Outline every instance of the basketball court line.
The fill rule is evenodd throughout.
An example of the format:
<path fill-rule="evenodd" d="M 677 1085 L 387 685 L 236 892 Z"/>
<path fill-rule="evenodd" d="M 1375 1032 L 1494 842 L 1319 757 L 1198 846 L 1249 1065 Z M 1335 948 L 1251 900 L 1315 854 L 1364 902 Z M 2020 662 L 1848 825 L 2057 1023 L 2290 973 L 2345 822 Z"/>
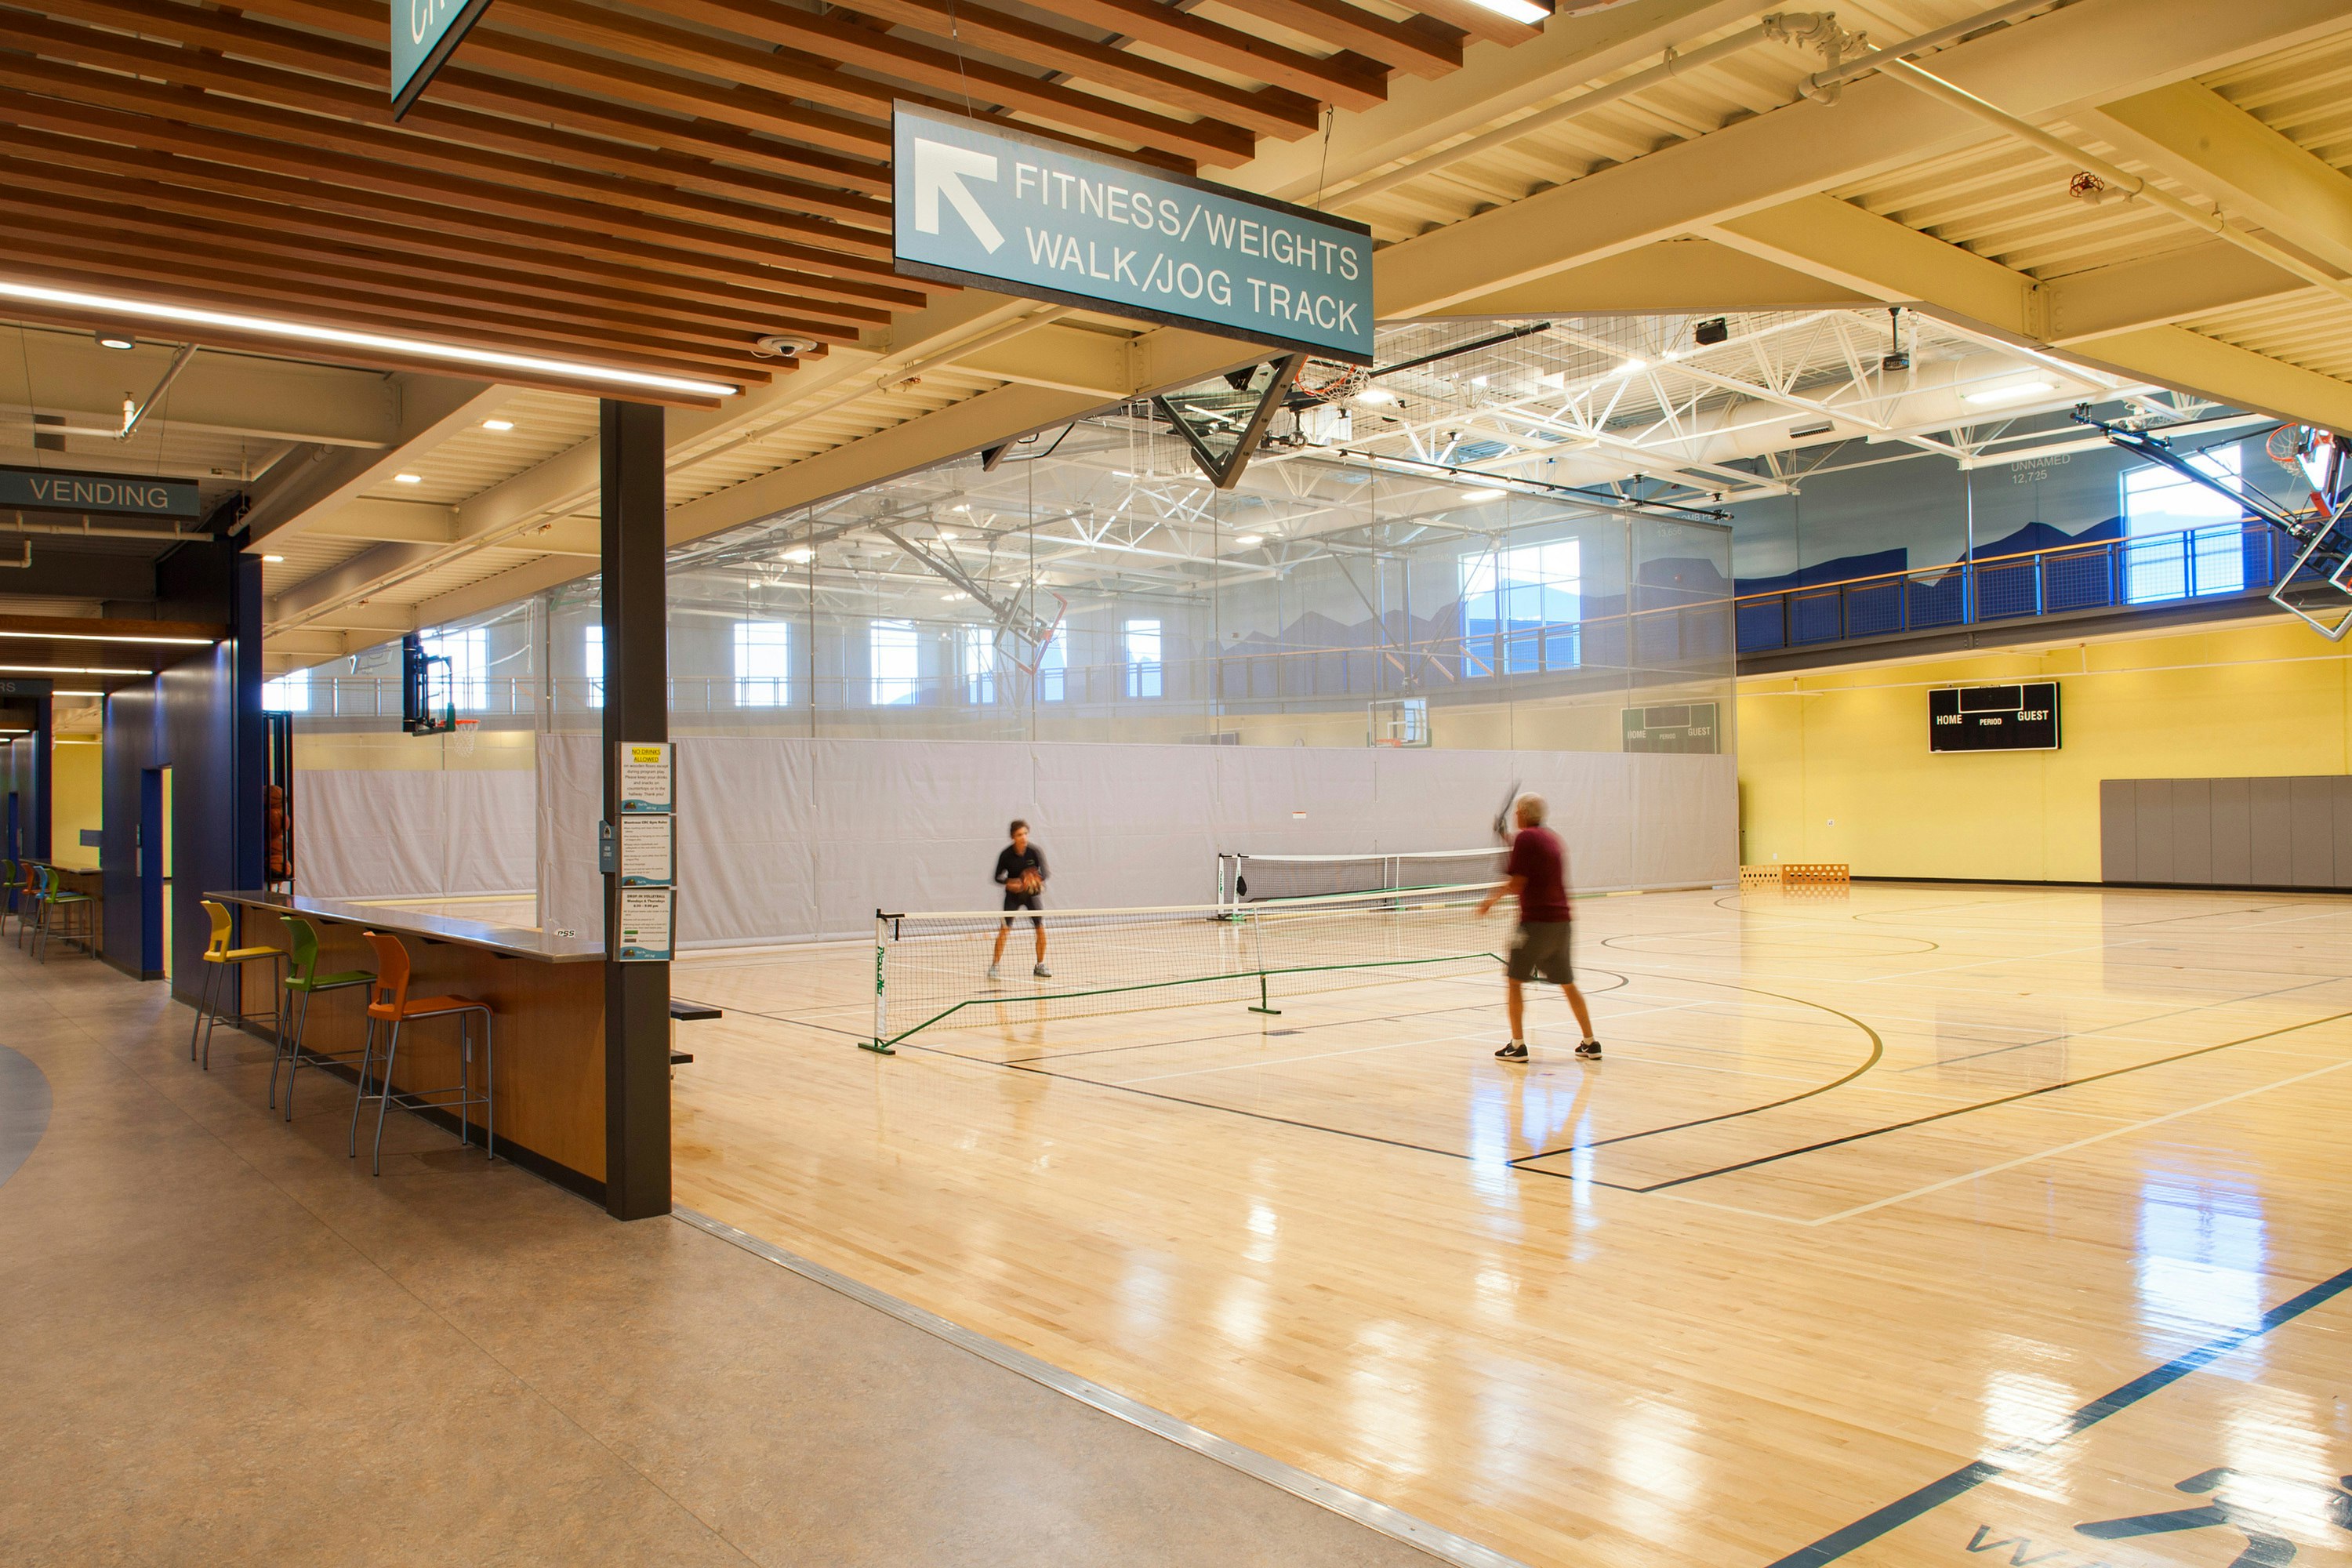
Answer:
<path fill-rule="evenodd" d="M 2061 1430 L 2046 1437 L 2015 1440 L 1769 1564 L 1766 1568 L 1822 1568 L 1992 1480 L 2024 1468 L 2095 1426 L 2331 1300 L 2352 1287 L 2352 1269 L 2347 1269 L 2266 1310 L 2254 1325 L 2217 1337 L 2074 1410 Z"/>
<path fill-rule="evenodd" d="M 1760 1156 L 1715 1169 L 1682 1176 L 1633 1190 L 1647 1193 L 1656 1192 L 1752 1168 L 1949 1119 L 1953 1117 L 1986 1110 L 2151 1068 L 2172 1064 L 2253 1043 L 2257 1041 L 2352 1017 L 2352 1010 L 2244 1037 L 2200 1047 L 2168 1057 L 2115 1068 L 2077 1079 L 2063 1080 L 2009 1095 L 1826 1140 L 1798 1148 Z M 2352 1064 L 2349 1058 L 2282 1082 L 2292 1082 Z M 1636 1134 L 1604 1142 L 1611 1142 L 1630 1141 L 1632 1137 L 1653 1135 Z M 2100 1135 L 2101 1139 L 2117 1134 L 2113 1132 Z M 2172 1119 L 2170 1115 L 2157 1120 L 2160 1121 Z M 2154 1121 L 2139 1125 L 2154 1125 Z M 2210 1103 L 2227 1103 L 2226 1100 Z M 1702 1121 L 1685 1125 L 1702 1125 Z M 2098 1142 L 2097 1137 L 2084 1142 Z"/>

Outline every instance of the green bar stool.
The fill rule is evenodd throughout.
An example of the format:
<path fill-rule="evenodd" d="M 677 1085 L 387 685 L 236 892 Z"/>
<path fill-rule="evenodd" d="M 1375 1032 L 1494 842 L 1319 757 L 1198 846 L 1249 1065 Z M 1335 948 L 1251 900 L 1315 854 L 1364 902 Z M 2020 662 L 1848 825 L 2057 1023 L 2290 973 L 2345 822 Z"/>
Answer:
<path fill-rule="evenodd" d="M 301 1044 L 311 996 L 320 993 L 368 985 L 376 978 L 371 972 L 358 970 L 319 974 L 320 939 L 312 924 L 299 916 L 280 916 L 289 934 L 291 962 L 283 984 L 289 995 L 284 1011 L 291 1026 L 282 1033 L 273 1060 L 269 1105 L 276 1108 L 278 1063 L 285 1062 L 286 1077 L 285 1121 L 291 1121 L 295 1073 L 305 1061 Z M 359 1061 L 362 1052 L 312 1052 L 307 1066 Z"/>
<path fill-rule="evenodd" d="M 43 963 L 53 935 L 82 944 L 88 953 L 95 956 L 97 901 L 89 895 L 66 888 L 53 868 L 39 868 L 43 888 L 41 916 L 36 933 L 34 952 Z M 68 929 L 57 931 L 62 916 Z"/>

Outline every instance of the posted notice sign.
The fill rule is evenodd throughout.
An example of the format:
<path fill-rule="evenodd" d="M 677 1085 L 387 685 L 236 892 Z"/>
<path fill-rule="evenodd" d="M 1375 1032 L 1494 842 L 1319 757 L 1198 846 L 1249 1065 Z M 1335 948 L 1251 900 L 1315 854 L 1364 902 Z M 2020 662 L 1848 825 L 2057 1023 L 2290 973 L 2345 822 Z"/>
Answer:
<path fill-rule="evenodd" d="M 614 956 L 618 962 L 668 962 L 672 957 L 673 889 L 666 888 L 625 888 L 619 894 Z"/>
<path fill-rule="evenodd" d="M 1364 365 L 1372 360 L 1371 243 L 1368 228 L 1346 220 L 972 121 L 897 103 L 894 109 L 894 260 L 901 273 L 1078 305 Z"/>
<path fill-rule="evenodd" d="M 674 809 L 673 751 L 671 743 L 623 742 L 618 747 L 620 809 L 622 813 L 668 813 Z"/>

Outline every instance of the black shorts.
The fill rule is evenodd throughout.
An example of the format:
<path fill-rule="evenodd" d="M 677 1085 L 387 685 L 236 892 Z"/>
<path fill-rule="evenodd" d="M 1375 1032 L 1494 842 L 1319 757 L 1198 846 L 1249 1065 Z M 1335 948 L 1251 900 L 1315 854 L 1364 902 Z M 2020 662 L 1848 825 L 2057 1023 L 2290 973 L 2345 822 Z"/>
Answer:
<path fill-rule="evenodd" d="M 1521 923 L 1515 930 L 1506 972 L 1511 979 L 1521 982 L 1537 981 L 1565 985 L 1573 984 L 1570 947 L 1571 921 Z"/>
<path fill-rule="evenodd" d="M 1038 911 L 1042 910 L 1042 894 L 1019 892 L 1007 888 L 1003 894 L 1003 907 L 1006 913 L 1003 924 L 1008 927 L 1014 922 L 1011 911 L 1024 910 L 1031 911 L 1031 923 L 1034 926 L 1042 927 L 1042 920 Z"/>

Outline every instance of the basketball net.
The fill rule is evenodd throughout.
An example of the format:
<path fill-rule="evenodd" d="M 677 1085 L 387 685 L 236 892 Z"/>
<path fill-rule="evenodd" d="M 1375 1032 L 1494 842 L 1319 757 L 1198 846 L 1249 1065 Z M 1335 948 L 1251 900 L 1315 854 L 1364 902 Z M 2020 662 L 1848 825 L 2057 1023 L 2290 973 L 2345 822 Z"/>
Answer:
<path fill-rule="evenodd" d="M 449 734 L 449 746 L 453 754 L 460 758 L 469 758 L 474 754 L 476 738 L 480 723 L 478 719 L 462 718 L 457 720 Z"/>

